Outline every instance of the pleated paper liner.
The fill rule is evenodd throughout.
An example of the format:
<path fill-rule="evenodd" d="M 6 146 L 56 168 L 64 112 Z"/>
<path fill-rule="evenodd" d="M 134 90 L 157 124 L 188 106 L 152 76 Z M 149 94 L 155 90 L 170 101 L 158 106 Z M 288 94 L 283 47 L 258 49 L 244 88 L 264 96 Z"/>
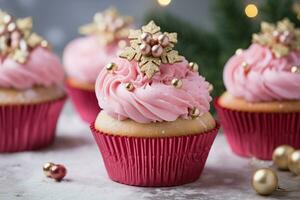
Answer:
<path fill-rule="evenodd" d="M 284 113 L 269 113 L 247 112 L 233 110 L 222 107 L 216 99 L 215 106 L 222 126 L 227 139 L 233 151 L 237 154 L 246 157 L 254 157 L 265 160 L 271 160 L 274 149 L 280 145 L 287 144 L 299 149 L 300 147 L 300 112 Z"/>
<path fill-rule="evenodd" d="M 52 143 L 54 139 L 55 135 L 55 131 L 58 118 L 67 97 L 65 96 L 61 98 L 52 101 L 34 104 L 18 105 L 4 105 L 0 106 L 0 152 L 15 152 L 20 151 L 33 150 L 41 148 L 46 146 Z"/>
<path fill-rule="evenodd" d="M 199 177 L 203 169 L 211 147 L 219 129 L 219 125 L 214 129 L 208 132 L 194 135 L 173 137 L 157 138 L 142 138 L 136 137 L 114 136 L 97 131 L 92 123 L 91 129 L 100 151 L 109 177 L 114 181 L 128 185 L 154 187 L 155 186 L 171 186 L 180 185 L 196 181 Z"/>
<path fill-rule="evenodd" d="M 66 84 L 68 93 L 71 98 L 71 100 L 76 110 L 79 114 L 82 120 L 88 123 L 92 122 L 96 119 L 97 115 L 100 111 L 95 92 L 94 90 L 86 90 L 78 88 L 75 87 L 67 83 Z"/>

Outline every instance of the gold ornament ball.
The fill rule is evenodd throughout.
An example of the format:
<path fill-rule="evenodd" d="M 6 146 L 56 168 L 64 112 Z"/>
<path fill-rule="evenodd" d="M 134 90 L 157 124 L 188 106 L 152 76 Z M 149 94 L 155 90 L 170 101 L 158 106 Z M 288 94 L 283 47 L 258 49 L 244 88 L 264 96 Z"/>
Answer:
<path fill-rule="evenodd" d="M 272 157 L 272 159 L 274 163 L 279 169 L 284 170 L 288 170 L 288 162 L 289 156 L 293 153 L 294 149 L 294 148 L 288 145 L 282 145 L 278 147 L 274 150 Z"/>
<path fill-rule="evenodd" d="M 171 83 L 172 85 L 177 88 L 181 88 L 183 84 L 182 81 L 182 80 L 175 78 L 171 81 Z"/>
<path fill-rule="evenodd" d="M 254 172 L 252 179 L 252 186 L 253 188 L 258 194 L 263 195 L 269 195 L 273 193 L 278 187 L 278 178 L 276 173 L 270 169 L 264 168 L 262 169 L 260 169 Z"/>
<path fill-rule="evenodd" d="M 294 152 L 290 154 L 288 161 L 288 167 L 291 172 L 297 175 L 300 175 L 300 150 L 298 150 L 294 151 Z"/>
<path fill-rule="evenodd" d="M 50 171 L 51 167 L 55 165 L 54 163 L 50 162 L 46 163 L 43 165 L 43 170 L 44 174 L 48 177 L 51 177 L 51 172 Z"/>

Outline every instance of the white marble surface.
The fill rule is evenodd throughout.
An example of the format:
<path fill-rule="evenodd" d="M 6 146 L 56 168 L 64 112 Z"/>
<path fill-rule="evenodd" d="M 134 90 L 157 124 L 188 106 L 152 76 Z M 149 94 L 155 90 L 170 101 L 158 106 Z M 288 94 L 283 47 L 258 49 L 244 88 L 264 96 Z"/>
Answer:
<path fill-rule="evenodd" d="M 300 200 L 300 179 L 292 176 L 289 172 L 280 172 L 280 186 L 289 190 L 284 192 L 277 192 L 273 195 L 268 197 L 261 197 L 255 194 L 251 188 L 250 183 L 250 178 L 254 169 L 253 165 L 251 165 L 249 159 L 240 158 L 232 154 L 224 138 L 223 134 L 219 134 L 211 150 L 206 166 L 200 179 L 195 183 L 177 187 L 163 188 L 143 188 L 128 186 L 116 183 L 110 180 L 107 175 L 104 166 L 97 148 L 87 125 L 81 122 L 78 116 L 74 114 L 69 103 L 60 119 L 58 127 L 57 139 L 53 145 L 39 151 L 8 154 L 0 154 L 0 200 L 12 200 L 16 199 L 35 200 L 79 200 L 83 199 L 88 200 L 109 200 L 126 199 L 149 200 L 172 199 L 179 200 L 183 199 L 212 200 L 249 200 L 260 199 L 264 200 L 273 199 L 296 200 Z M 62 163 L 68 168 L 68 173 L 64 181 L 59 183 L 45 177 L 41 169 L 43 164 L 49 161 L 58 163 Z"/>

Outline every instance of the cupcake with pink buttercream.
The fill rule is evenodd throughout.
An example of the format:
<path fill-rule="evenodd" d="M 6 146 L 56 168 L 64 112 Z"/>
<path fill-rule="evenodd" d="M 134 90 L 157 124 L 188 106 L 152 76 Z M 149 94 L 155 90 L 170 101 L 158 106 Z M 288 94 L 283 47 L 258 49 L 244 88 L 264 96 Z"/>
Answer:
<path fill-rule="evenodd" d="M 121 16 L 115 8 L 110 8 L 100 13 L 96 13 L 93 22 L 84 26 L 79 29 L 80 33 L 86 35 L 70 42 L 65 49 L 63 57 L 64 64 L 67 75 L 67 80 L 68 92 L 75 107 L 83 120 L 90 123 L 95 119 L 99 111 L 99 109 L 94 91 L 94 87 L 98 74 L 113 57 L 117 53 L 119 49 L 125 46 L 129 28 L 132 24 L 132 17 Z"/>
<path fill-rule="evenodd" d="M 224 72 L 224 81 L 227 91 L 217 100 L 216 105 L 225 133 L 233 151 L 240 155 L 249 157 L 253 156 L 263 159 L 271 159 L 273 150 L 278 146 L 284 144 L 288 144 L 296 148 L 300 148 L 300 29 L 295 28 L 289 20 L 285 19 L 275 25 L 263 22 L 261 26 L 261 33 L 253 35 L 253 42 L 249 48 L 245 50 L 238 50 L 234 56 L 230 58 L 225 67 Z"/>
<path fill-rule="evenodd" d="M 63 87 L 64 73 L 63 68 L 58 57 L 50 50 L 48 42 L 38 35 L 32 32 L 32 22 L 31 18 L 17 19 L 0 10 L 0 29 L 1 27 L 0 40 L 1 45 L 0 52 L 0 134 L 0 152 L 12 152 L 37 149 L 49 145 L 54 139 L 57 120 L 64 103 L 66 95 Z"/>
<path fill-rule="evenodd" d="M 143 186 L 166 186 L 179 185 L 192 182 L 198 179 L 203 169 L 212 144 L 218 131 L 219 126 L 209 112 L 211 99 L 209 91 L 210 85 L 203 77 L 199 75 L 196 63 L 190 63 L 173 49 L 177 41 L 177 33 L 161 32 L 159 27 L 152 21 L 138 30 L 131 30 L 129 34 L 130 44 L 117 56 L 112 59 L 105 69 L 101 71 L 96 81 L 95 90 L 99 105 L 103 109 L 91 125 L 92 132 L 101 152 L 109 177 L 114 181 L 130 185 Z"/>

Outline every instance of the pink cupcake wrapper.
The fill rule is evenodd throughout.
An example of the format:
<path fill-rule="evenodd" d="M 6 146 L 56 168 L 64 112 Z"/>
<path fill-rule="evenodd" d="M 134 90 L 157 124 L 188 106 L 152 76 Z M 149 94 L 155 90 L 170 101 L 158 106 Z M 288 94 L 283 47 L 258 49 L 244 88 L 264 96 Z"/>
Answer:
<path fill-rule="evenodd" d="M 247 157 L 254 157 L 266 160 L 271 160 L 274 149 L 280 145 L 287 144 L 300 149 L 300 112 L 286 113 L 270 113 L 248 112 L 238 111 L 221 107 L 217 99 L 215 102 L 215 106 L 227 139 L 232 149 L 236 154 Z"/>
<path fill-rule="evenodd" d="M 84 122 L 90 123 L 96 120 L 96 118 L 101 109 L 99 107 L 95 92 L 93 91 L 85 90 L 78 88 L 74 87 L 70 84 L 66 83 L 68 93 L 75 108 Z"/>
<path fill-rule="evenodd" d="M 65 97 L 59 99 L 43 103 L 20 105 L 4 105 L 0 106 L 0 152 L 14 152 L 21 151 L 38 149 L 46 146 L 50 144 L 53 140 L 55 136 L 55 131 L 58 118 L 63 106 L 66 99 L 66 95 Z"/>
<path fill-rule="evenodd" d="M 143 186 L 171 186 L 180 185 L 196 181 L 199 177 L 203 169 L 211 147 L 219 129 L 219 125 L 214 129 L 208 132 L 194 135 L 174 137 L 154 138 L 124 137 L 126 136 L 114 136 L 97 131 L 92 123 L 91 129 L 100 151 L 107 171 L 110 178 L 114 181 L 128 185 Z"/>

